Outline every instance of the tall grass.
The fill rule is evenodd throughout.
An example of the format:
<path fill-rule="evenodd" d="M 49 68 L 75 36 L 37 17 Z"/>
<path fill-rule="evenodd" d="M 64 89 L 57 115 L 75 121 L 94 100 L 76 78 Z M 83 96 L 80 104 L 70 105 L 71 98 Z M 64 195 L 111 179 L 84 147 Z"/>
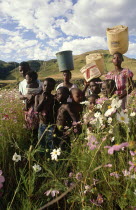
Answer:
<path fill-rule="evenodd" d="M 107 118 L 105 114 L 112 100 L 99 102 L 102 106 L 100 110 L 96 107 L 94 111 L 97 115 L 97 117 L 86 108 L 84 112 L 84 116 L 82 122 L 82 133 L 79 135 L 73 132 L 70 134 L 71 142 L 71 148 L 61 152 L 57 157 L 57 161 L 53 160 L 51 154 L 52 150 L 48 148 L 43 149 L 35 144 L 31 132 L 25 128 L 24 114 L 22 110 L 23 105 L 18 98 L 17 90 L 12 90 L 1 90 L 0 103 L 0 169 L 2 170 L 5 181 L 2 188 L 0 190 L 1 194 L 0 209 L 19 209 L 24 210 L 35 209 L 33 210 L 42 209 L 70 209 L 74 210 L 79 209 L 87 210 L 92 209 L 133 209 L 136 205 L 136 189 L 135 185 L 136 177 L 136 137 L 135 130 L 136 126 L 135 122 L 136 118 L 135 114 L 136 112 L 135 105 L 136 95 L 135 90 L 129 98 L 130 102 L 125 116 L 129 122 L 122 118 L 122 122 L 117 119 L 117 113 L 121 114 L 121 107 L 118 108 Z M 114 146 L 120 145 L 123 143 L 129 143 L 110 154 L 110 149 Z M 13 156 L 15 152 L 21 156 L 21 161 L 15 162 Z M 108 123 L 109 117 L 112 117 L 112 122 Z M 37 166 L 37 171 L 33 166 Z M 99 117 L 97 112 L 100 112 Z"/>

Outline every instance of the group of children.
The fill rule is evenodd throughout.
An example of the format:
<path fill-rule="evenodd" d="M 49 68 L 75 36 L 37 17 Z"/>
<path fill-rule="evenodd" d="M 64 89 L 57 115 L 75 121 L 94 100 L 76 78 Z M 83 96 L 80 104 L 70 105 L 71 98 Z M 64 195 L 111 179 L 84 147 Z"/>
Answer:
<path fill-rule="evenodd" d="M 66 128 L 71 128 L 76 125 L 77 126 L 77 133 L 81 133 L 81 127 L 78 127 L 78 123 L 81 119 L 83 110 L 83 106 L 80 102 L 87 100 L 89 101 L 89 109 L 93 109 L 96 100 L 100 97 L 100 93 L 105 97 L 110 98 L 115 92 L 119 97 L 120 99 L 124 99 L 131 90 L 131 86 L 130 84 L 127 92 L 126 87 L 126 79 L 130 83 L 133 75 L 131 71 L 122 68 L 121 65 L 123 58 L 120 53 L 116 53 L 113 58 L 115 66 L 115 71 L 107 73 L 107 79 L 103 81 L 99 78 L 92 79 L 89 83 L 85 82 L 84 90 L 80 90 L 75 84 L 70 83 L 71 76 L 71 72 L 67 71 L 63 72 L 64 82 L 57 86 L 56 91 L 52 94 L 55 88 L 56 82 L 53 78 L 46 78 L 42 85 L 38 78 L 37 72 L 31 71 L 27 71 L 27 68 L 24 68 L 24 64 L 20 65 L 20 71 L 24 75 L 23 85 L 20 83 L 19 89 L 20 93 L 20 99 L 24 100 L 25 108 L 25 118 L 28 129 L 37 130 L 38 128 L 38 139 L 40 139 L 40 144 L 44 147 L 52 148 L 60 146 L 65 140 L 69 145 L 69 136 L 67 135 Z M 123 109 L 125 106 L 125 102 L 123 102 L 122 107 Z M 121 82 L 123 83 L 121 87 Z"/>

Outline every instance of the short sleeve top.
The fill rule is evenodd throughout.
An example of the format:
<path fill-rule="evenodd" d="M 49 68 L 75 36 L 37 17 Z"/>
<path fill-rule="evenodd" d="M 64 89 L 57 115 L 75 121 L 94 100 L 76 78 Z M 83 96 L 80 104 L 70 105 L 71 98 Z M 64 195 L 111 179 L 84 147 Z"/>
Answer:
<path fill-rule="evenodd" d="M 117 74 L 114 73 L 114 71 L 108 72 L 107 76 L 106 74 L 105 77 L 106 79 L 110 79 L 114 80 L 116 84 L 117 90 L 115 93 L 118 95 L 124 94 L 123 93 L 126 88 L 126 86 L 128 79 L 133 77 L 133 73 L 128 69 L 125 68 Z"/>

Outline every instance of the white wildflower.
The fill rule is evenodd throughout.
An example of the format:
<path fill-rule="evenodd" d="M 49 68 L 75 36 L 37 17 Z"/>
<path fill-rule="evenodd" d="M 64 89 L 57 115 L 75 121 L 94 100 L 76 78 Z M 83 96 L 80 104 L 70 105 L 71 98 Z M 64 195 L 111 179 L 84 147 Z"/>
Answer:
<path fill-rule="evenodd" d="M 131 115 L 129 116 L 134 117 L 136 114 L 135 112 L 133 112 L 129 114 Z"/>
<path fill-rule="evenodd" d="M 115 98 L 112 100 L 111 107 L 114 108 L 120 108 L 122 104 L 122 100 L 117 99 L 119 98 Z"/>
<path fill-rule="evenodd" d="M 116 112 L 116 109 L 115 108 L 111 108 L 109 109 L 105 112 L 104 116 L 108 117 L 112 114 Z"/>
<path fill-rule="evenodd" d="M 99 119 L 100 125 L 104 125 L 103 124 L 104 119 L 103 116 L 101 116 L 97 119 Z"/>
<path fill-rule="evenodd" d="M 57 162 L 58 155 L 59 157 L 61 153 L 61 149 L 59 148 L 57 149 L 53 149 L 53 151 L 49 154 L 51 154 L 51 158 L 52 160 L 56 160 Z"/>
<path fill-rule="evenodd" d="M 101 104 L 97 104 L 96 107 L 97 109 L 101 109 L 102 107 L 102 105 Z"/>
<path fill-rule="evenodd" d="M 112 137 L 111 140 L 111 142 L 114 142 L 115 138 L 116 137 Z"/>
<path fill-rule="evenodd" d="M 82 101 L 84 102 L 80 102 L 80 104 L 89 105 L 90 105 L 90 102 L 88 101 Z"/>
<path fill-rule="evenodd" d="M 99 118 L 101 115 L 101 113 L 100 112 L 96 112 L 94 115 L 95 118 Z"/>
<path fill-rule="evenodd" d="M 41 167 L 37 164 L 34 164 L 34 166 L 32 166 L 34 171 L 37 172 L 41 171 Z"/>
<path fill-rule="evenodd" d="M 108 121 L 108 124 L 111 124 L 112 120 L 112 118 L 110 116 L 107 121 Z"/>
<path fill-rule="evenodd" d="M 113 133 L 113 129 L 110 129 L 109 132 L 109 134 L 112 134 Z"/>
<path fill-rule="evenodd" d="M 136 188 L 134 191 L 134 195 L 136 196 Z"/>
<path fill-rule="evenodd" d="M 126 114 L 122 111 L 119 113 L 117 113 L 117 120 L 120 122 L 124 122 L 122 123 L 128 124 L 129 120 L 128 115 Z"/>
<path fill-rule="evenodd" d="M 12 160 L 16 162 L 21 161 L 21 156 L 19 154 L 18 156 L 16 152 L 15 152 L 12 158 Z"/>
<path fill-rule="evenodd" d="M 132 179 L 136 179 L 136 174 L 134 174 L 129 177 Z"/>

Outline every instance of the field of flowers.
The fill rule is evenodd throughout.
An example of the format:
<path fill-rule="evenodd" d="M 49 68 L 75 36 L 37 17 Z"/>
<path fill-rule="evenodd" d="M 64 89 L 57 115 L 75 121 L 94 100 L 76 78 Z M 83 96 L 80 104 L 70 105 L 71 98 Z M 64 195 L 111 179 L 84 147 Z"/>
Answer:
<path fill-rule="evenodd" d="M 73 210 L 80 209 L 84 210 L 103 209 L 136 209 L 136 119 L 136 91 L 134 90 L 129 97 L 129 102 L 126 111 L 121 111 L 120 102 L 115 96 L 111 99 L 101 98 L 97 100 L 97 104 L 93 112 L 89 112 L 87 105 L 84 111 L 82 122 L 82 132 L 79 136 L 74 132 L 70 132 L 71 144 L 71 148 L 62 152 L 61 147 L 53 150 L 46 148 L 43 152 L 39 144 L 34 144 L 34 140 L 31 131 L 27 130 L 25 126 L 23 107 L 22 103 L 18 98 L 18 90 L 14 89 L 11 90 L 1 89 L 0 94 L 0 209 L 24 210 L 61 209 L 69 209 Z"/>

